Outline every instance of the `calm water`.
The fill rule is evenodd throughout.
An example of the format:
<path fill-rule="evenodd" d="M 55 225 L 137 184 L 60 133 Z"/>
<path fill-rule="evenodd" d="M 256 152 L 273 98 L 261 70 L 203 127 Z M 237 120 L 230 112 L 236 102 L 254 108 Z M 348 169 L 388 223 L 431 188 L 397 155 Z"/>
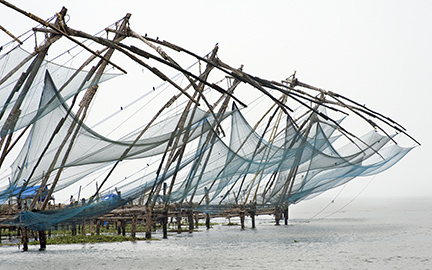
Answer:
<path fill-rule="evenodd" d="M 239 226 L 218 225 L 207 231 L 204 227 L 200 227 L 200 232 L 177 234 L 171 234 L 168 240 L 113 243 L 61 245 L 49 246 L 45 252 L 37 252 L 38 246 L 30 246 L 28 253 L 23 253 L 16 247 L 0 247 L 0 269 L 173 269 L 407 269 L 432 269 L 432 199 L 357 199 L 342 210 L 336 211 L 347 204 L 348 200 L 338 199 L 312 220 L 310 218 L 319 212 L 330 202 L 326 199 L 317 198 L 292 207 L 290 211 L 290 225 L 275 226 L 271 216 L 262 216 L 257 219 L 257 230 L 250 229 L 250 219 L 246 223 L 249 227 L 241 231 Z M 221 223 L 226 223 L 227 219 L 217 219 Z M 160 233 L 156 233 L 155 238 L 161 238 Z M 239 222 L 236 218 L 231 222 Z"/>

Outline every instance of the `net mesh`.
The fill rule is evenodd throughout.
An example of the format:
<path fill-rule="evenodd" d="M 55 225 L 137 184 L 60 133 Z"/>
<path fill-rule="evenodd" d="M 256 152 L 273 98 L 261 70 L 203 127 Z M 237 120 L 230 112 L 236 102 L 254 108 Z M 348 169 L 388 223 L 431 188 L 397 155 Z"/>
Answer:
<path fill-rule="evenodd" d="M 119 75 L 117 74 L 104 74 L 99 79 L 93 80 L 97 75 L 87 71 L 73 69 L 46 61 L 43 61 L 42 65 L 38 68 L 34 80 L 27 92 L 24 96 L 20 95 L 21 89 L 25 87 L 25 81 L 29 79 L 23 75 L 32 72 L 32 63 L 36 56 L 27 52 L 19 47 L 13 50 L 0 56 L 0 95 L 0 125 L 2 128 L 0 132 L 1 137 L 30 125 L 60 105 L 59 100 L 55 99 L 45 102 L 44 106 L 39 106 L 40 101 L 45 85 L 46 74 L 48 71 L 54 84 L 58 86 L 63 98 L 63 102 L 78 94 L 80 92 L 92 86 Z M 8 117 L 17 102 L 21 97 L 23 99 L 19 107 L 20 112 L 18 116 Z M 8 120 L 14 122 L 6 124 Z"/>
<path fill-rule="evenodd" d="M 168 113 L 145 124 L 142 128 L 119 139 L 108 138 L 87 126 L 73 111 L 67 101 L 82 91 L 116 76 L 112 74 L 97 75 L 93 73 L 61 66 L 45 61 L 38 67 L 33 66 L 36 56 L 18 48 L 0 57 L 0 138 L 25 127 L 31 126 L 26 139 L 10 168 L 10 174 L 0 180 L 0 205 L 12 197 L 26 201 L 19 214 L 7 222 L 12 225 L 29 227 L 34 230 L 45 230 L 56 224 L 66 222 L 77 222 L 83 219 L 100 216 L 131 201 L 140 199 L 148 205 L 186 205 L 191 209 L 209 213 L 218 213 L 236 206 L 249 207 L 256 209 L 277 208 L 302 201 L 344 184 L 357 177 L 377 174 L 393 166 L 411 150 L 395 144 L 395 135 L 381 134 L 375 129 L 359 137 L 348 136 L 340 129 L 345 117 L 331 122 L 322 100 L 313 108 L 308 105 L 306 112 L 294 120 L 281 100 L 287 100 L 288 92 L 278 101 L 261 86 L 257 87 L 247 75 L 241 78 L 272 98 L 275 104 L 279 104 L 266 124 L 251 126 L 244 115 L 244 110 L 240 109 L 232 101 L 232 110 L 227 110 L 228 94 L 215 84 L 206 83 L 224 94 L 218 100 L 225 100 L 219 112 L 214 112 L 215 106 L 209 106 L 203 94 L 211 91 L 204 89 L 204 78 L 209 71 L 201 72 L 191 80 L 192 72 L 182 70 L 188 77 L 189 87 L 195 85 L 197 92 L 191 97 L 207 105 L 208 110 L 198 108 L 192 101 L 175 103 L 177 113 Z M 41 211 L 27 208 L 32 200 L 44 200 L 48 189 L 55 185 L 55 195 L 77 187 L 88 187 L 96 183 L 95 193 L 86 200 L 59 208 Z M 181 88 L 155 68 L 149 68 L 158 76 L 177 88 Z M 26 84 L 29 72 L 35 74 L 34 80 Z M 145 57 L 156 59 L 154 56 L 134 48 L 135 52 L 145 53 Z M 122 169 L 122 173 L 110 175 L 117 166 Z M 275 87 L 268 81 L 260 80 L 263 85 Z M 240 80 L 236 70 L 229 74 Z M 169 66 L 180 70 L 174 63 L 170 62 Z M 40 199 L 35 193 L 43 189 Z M 312 100 L 312 95 L 304 95 L 305 99 Z M 368 111 L 368 115 L 379 115 Z M 171 106 L 176 99 L 166 105 Z"/>
<path fill-rule="evenodd" d="M 170 150 L 170 140 L 178 136 L 183 143 L 177 145 L 177 149 L 195 141 L 195 146 L 189 149 L 180 163 L 173 163 L 163 174 L 155 170 L 138 177 L 116 182 L 116 189 L 121 190 L 121 196 L 109 196 L 113 191 L 109 189 L 102 190 L 98 196 L 87 202 L 54 210 L 47 210 L 38 212 L 26 211 L 19 214 L 10 224 L 20 224 L 36 230 L 45 229 L 60 222 L 70 222 L 101 215 L 143 195 L 157 203 L 172 203 L 187 202 L 198 210 L 209 213 L 216 213 L 240 204 L 244 205 L 253 203 L 257 208 L 274 207 L 284 204 L 296 203 L 348 182 L 356 177 L 376 174 L 392 166 L 412 149 L 390 144 L 390 137 L 380 135 L 374 130 L 356 140 L 336 148 L 333 144 L 341 139 L 341 135 L 336 133 L 337 126 L 329 124 L 318 116 L 314 116 L 307 133 L 300 132 L 288 117 L 285 121 L 284 132 L 273 138 L 272 143 L 266 140 L 251 127 L 238 109 L 234 107 L 232 111 L 224 114 L 231 119 L 231 130 L 227 144 L 214 130 L 216 123 L 210 114 L 197 110 L 187 121 L 191 124 L 176 132 L 174 131 L 181 115 L 175 115 L 153 126 L 143 138 L 134 144 L 130 140 L 120 141 L 112 141 L 96 133 L 82 123 L 79 136 L 65 163 L 65 170 L 58 189 L 71 185 L 119 158 L 125 149 L 133 145 L 134 150 L 123 158 L 128 159 L 139 159 L 150 156 L 158 156 Z M 60 119 L 66 117 L 67 107 L 47 74 L 44 93 L 40 106 L 44 106 L 45 102 L 55 96 L 61 105 L 34 124 L 25 146 L 13 166 L 14 170 L 12 184 L 1 193 L 4 199 L 8 197 L 11 190 L 37 185 L 46 172 L 42 170 L 50 165 L 59 143 L 52 142 L 53 148 L 46 152 L 40 161 L 41 146 L 45 145 Z M 173 176 L 178 176 L 170 194 L 163 196 L 151 192 L 158 186 L 169 183 Z M 57 134 L 59 141 L 75 119 L 71 113 Z M 39 160 L 38 165 L 32 175 L 32 179 L 27 178 Z M 56 165 L 53 172 L 60 168 Z"/>

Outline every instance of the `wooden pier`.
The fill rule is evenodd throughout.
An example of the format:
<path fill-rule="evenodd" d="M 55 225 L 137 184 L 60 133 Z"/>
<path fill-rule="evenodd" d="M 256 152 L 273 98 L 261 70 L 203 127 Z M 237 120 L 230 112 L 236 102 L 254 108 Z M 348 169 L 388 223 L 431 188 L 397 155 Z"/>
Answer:
<path fill-rule="evenodd" d="M 209 214 L 202 211 L 197 211 L 194 205 L 188 204 L 173 204 L 168 207 L 161 205 L 155 205 L 150 216 L 146 205 L 137 205 L 129 203 L 111 211 L 102 216 L 82 220 L 81 222 L 67 223 L 61 223 L 55 226 L 70 228 L 72 236 L 81 232 L 82 235 L 86 235 L 86 227 L 89 226 L 90 235 L 99 235 L 102 226 L 113 226 L 118 229 L 116 234 L 126 236 L 127 232 L 132 238 L 136 238 L 137 226 L 141 224 L 152 230 L 146 230 L 145 236 L 146 240 L 152 238 L 151 234 L 154 229 L 158 228 L 162 230 L 164 239 L 168 238 L 168 224 L 176 226 L 178 234 L 185 231 L 192 233 L 198 226 L 200 220 L 205 220 L 205 225 L 207 229 L 211 228 L 211 218 L 225 218 L 230 219 L 236 217 L 240 218 L 240 223 L 241 229 L 245 229 L 245 220 L 248 215 L 251 219 L 252 229 L 256 228 L 255 221 L 255 217 L 259 215 L 273 215 L 275 218 L 275 225 L 279 225 L 282 218 L 286 225 L 288 224 L 288 209 L 262 208 L 258 209 L 254 206 L 242 206 L 238 205 L 215 214 Z M 17 206 L 3 205 L 0 212 L 0 237 L 5 230 L 13 231 L 17 230 L 17 236 L 21 236 L 21 243 L 25 252 L 28 249 L 29 235 L 35 235 L 35 239 L 39 239 L 41 251 L 46 249 L 46 241 L 47 235 L 46 231 L 33 232 L 26 228 L 18 228 L 7 223 L 7 220 L 12 218 L 19 213 Z M 187 225 L 187 230 L 181 227 Z M 130 228 L 128 233 L 126 227 Z M 149 216 L 151 220 L 148 222 Z"/>

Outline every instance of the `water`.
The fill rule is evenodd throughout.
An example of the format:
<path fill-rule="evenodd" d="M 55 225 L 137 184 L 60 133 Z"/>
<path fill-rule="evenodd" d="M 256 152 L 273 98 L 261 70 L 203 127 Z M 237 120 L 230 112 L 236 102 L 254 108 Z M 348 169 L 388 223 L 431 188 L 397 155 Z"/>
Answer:
<path fill-rule="evenodd" d="M 406 269 L 432 269 L 432 199 L 421 198 L 401 199 L 357 199 L 338 212 L 349 200 L 338 199 L 322 212 L 315 219 L 309 220 L 330 202 L 325 199 L 317 198 L 290 208 L 290 225 L 275 226 L 271 216 L 261 216 L 256 220 L 257 229 L 251 229 L 247 219 L 245 231 L 238 226 L 217 225 L 207 231 L 203 226 L 195 233 L 170 234 L 168 240 L 113 243 L 60 245 L 49 246 L 45 252 L 38 252 L 38 246 L 29 246 L 29 252 L 23 253 L 16 247 L 0 247 L 0 269 L 181 269 Z M 217 219 L 221 223 L 226 223 L 227 219 Z M 236 218 L 230 222 L 240 222 Z M 161 237 L 160 233 L 156 233 L 155 237 Z"/>

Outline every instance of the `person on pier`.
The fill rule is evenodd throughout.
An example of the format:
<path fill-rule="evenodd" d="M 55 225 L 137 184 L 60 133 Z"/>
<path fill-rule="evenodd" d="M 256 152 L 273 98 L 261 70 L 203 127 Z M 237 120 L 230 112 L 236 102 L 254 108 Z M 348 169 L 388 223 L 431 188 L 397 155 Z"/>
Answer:
<path fill-rule="evenodd" d="M 76 201 L 74 197 L 72 196 L 74 195 L 71 195 L 70 200 L 70 205 L 71 205 L 75 204 Z"/>

